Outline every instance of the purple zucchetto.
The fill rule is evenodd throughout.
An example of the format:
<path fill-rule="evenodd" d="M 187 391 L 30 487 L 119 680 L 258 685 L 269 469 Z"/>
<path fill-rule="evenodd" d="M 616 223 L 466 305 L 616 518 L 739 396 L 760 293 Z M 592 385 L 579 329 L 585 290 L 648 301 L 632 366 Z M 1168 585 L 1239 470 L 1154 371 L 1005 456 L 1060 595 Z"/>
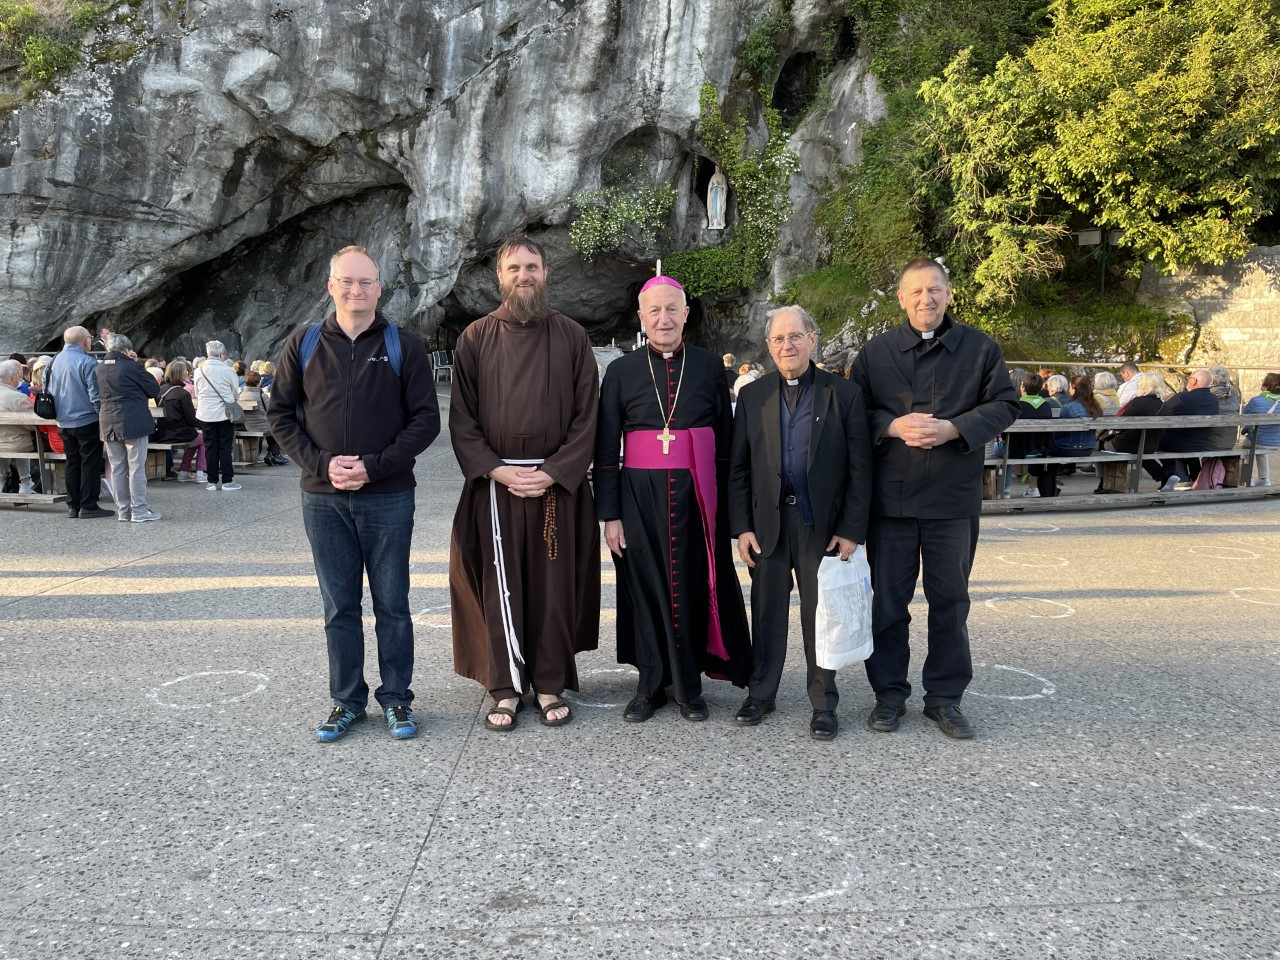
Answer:
<path fill-rule="evenodd" d="M 642 293 L 654 286 L 665 285 L 675 287 L 684 293 L 684 288 L 679 282 L 668 276 L 658 275 L 647 281 L 642 287 L 640 292 Z"/>

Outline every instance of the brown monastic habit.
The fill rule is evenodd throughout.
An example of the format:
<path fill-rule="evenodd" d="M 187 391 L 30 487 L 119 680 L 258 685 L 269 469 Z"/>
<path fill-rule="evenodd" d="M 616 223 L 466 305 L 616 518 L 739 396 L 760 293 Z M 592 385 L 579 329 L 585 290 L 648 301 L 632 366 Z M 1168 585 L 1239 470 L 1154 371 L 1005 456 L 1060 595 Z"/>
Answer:
<path fill-rule="evenodd" d="M 554 312 L 544 322 L 523 325 L 503 307 L 467 327 L 455 346 L 449 426 L 451 441 L 466 481 L 453 523 L 449 569 L 455 672 L 482 683 L 496 700 L 534 691 L 551 694 L 579 689 L 574 654 L 598 647 L 600 582 L 599 533 L 587 473 L 592 457 L 597 414 L 598 372 L 590 341 L 580 324 Z M 515 460 L 543 460 L 542 469 L 555 479 L 553 497 L 519 498 L 484 477 L 490 470 Z M 519 666 L 509 653 L 508 636 L 514 636 L 525 663 Z M 496 503 L 501 539 L 495 544 L 491 505 Z M 498 577 L 505 574 L 509 608 L 504 608 Z M 513 662 L 521 684 L 512 680 Z M 503 569 L 494 564 L 500 549 Z"/>

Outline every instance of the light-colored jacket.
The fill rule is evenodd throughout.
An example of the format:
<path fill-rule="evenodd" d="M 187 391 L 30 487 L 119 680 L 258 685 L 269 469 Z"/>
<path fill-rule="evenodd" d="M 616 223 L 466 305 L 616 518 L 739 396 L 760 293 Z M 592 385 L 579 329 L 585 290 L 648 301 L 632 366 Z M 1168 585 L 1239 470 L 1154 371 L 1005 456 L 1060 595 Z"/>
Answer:
<path fill-rule="evenodd" d="M 208 423 L 228 421 L 225 403 L 235 402 L 239 394 L 238 378 L 230 364 L 218 358 L 211 357 L 202 364 L 193 377 L 195 389 L 196 414 L 198 419 Z"/>
<path fill-rule="evenodd" d="M 77 428 L 98 422 L 100 404 L 96 374 L 97 362 L 77 344 L 67 344 L 55 358 L 47 374 L 46 389 L 53 395 L 56 405 L 58 426 L 65 428 Z"/>
<path fill-rule="evenodd" d="M 0 454 L 28 453 L 35 450 L 34 429 L 18 425 L 0 425 Z M 0 382 L 0 412 L 31 413 L 33 408 L 29 399 L 15 388 Z"/>

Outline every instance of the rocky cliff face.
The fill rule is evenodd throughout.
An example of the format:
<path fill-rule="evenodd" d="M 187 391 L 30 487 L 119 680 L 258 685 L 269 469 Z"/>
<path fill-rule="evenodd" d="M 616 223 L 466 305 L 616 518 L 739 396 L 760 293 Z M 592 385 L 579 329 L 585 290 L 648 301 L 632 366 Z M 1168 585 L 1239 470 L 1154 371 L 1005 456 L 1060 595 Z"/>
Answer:
<path fill-rule="evenodd" d="M 768 0 L 485 0 L 349 0 L 190 0 L 117 7 L 114 22 L 86 38 L 87 63 L 58 87 L 0 117 L 0 206 L 8 230 L 0 249 L 0 342 L 28 350 L 53 342 L 70 323 L 103 324 L 130 334 L 144 352 L 190 352 L 215 335 L 244 357 L 271 356 L 289 330 L 323 311 L 327 256 L 347 242 L 369 245 L 384 272 L 386 312 L 422 334 L 485 312 L 496 303 L 491 253 L 509 233 L 526 229 L 549 241 L 553 304 L 587 323 L 606 326 L 625 316 L 650 263 L 583 263 L 565 243 L 573 195 L 598 185 L 601 159 L 620 141 L 640 147 L 654 174 L 674 181 L 679 195 L 672 229 L 700 216 L 702 202 L 688 173 L 697 150 L 698 91 L 705 78 L 724 91 L 736 72 L 735 55 Z M 835 78 L 826 131 L 802 127 L 801 159 L 814 143 L 810 173 L 853 158 L 850 122 L 875 115 L 877 99 L 862 69 L 846 64 Z M 797 180 L 796 222 L 780 248 L 788 263 L 810 260 L 813 178 Z M 841 3 L 798 1 L 791 47 L 778 59 L 817 44 L 815 23 L 840 19 Z M 104 42 L 118 55 L 94 58 Z"/>

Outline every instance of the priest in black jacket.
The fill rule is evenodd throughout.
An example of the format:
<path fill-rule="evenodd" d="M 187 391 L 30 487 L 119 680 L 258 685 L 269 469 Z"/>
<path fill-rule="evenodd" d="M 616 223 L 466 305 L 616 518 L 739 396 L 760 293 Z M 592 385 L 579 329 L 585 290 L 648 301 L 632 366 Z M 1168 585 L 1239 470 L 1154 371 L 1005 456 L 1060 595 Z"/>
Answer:
<path fill-rule="evenodd" d="M 754 726 L 773 709 L 786 655 L 791 590 L 794 576 L 801 599 L 801 628 L 807 667 L 807 690 L 813 711 L 809 733 L 817 740 L 831 740 L 837 734 L 835 670 L 819 668 L 815 661 L 815 623 L 818 569 L 824 554 L 837 554 L 846 561 L 866 536 L 871 486 L 871 454 L 865 406 L 859 386 L 817 368 L 809 359 L 818 339 L 818 326 L 800 306 L 789 306 L 770 312 L 765 341 L 778 371 L 744 386 L 737 401 L 729 484 L 730 529 L 738 539 L 738 553 L 751 572 L 751 602 L 754 663 L 749 695 L 733 719 L 739 726 Z"/>
<path fill-rule="evenodd" d="M 908 684 L 910 604 L 921 567 L 928 608 L 928 652 L 923 665 L 924 713 L 949 737 L 969 740 L 974 732 L 958 705 L 973 674 L 966 620 L 969 612 L 968 580 L 978 540 L 984 446 L 1017 417 L 1017 398 L 998 344 L 981 332 L 957 322 L 947 311 L 952 291 L 944 268 L 933 260 L 918 257 L 904 267 L 897 295 L 908 321 L 870 340 L 857 357 L 850 375 L 865 394 L 874 453 L 872 513 L 867 546 L 872 571 L 874 652 L 865 667 L 877 701 L 867 721 L 873 732 L 896 731 L 912 688 Z"/>

